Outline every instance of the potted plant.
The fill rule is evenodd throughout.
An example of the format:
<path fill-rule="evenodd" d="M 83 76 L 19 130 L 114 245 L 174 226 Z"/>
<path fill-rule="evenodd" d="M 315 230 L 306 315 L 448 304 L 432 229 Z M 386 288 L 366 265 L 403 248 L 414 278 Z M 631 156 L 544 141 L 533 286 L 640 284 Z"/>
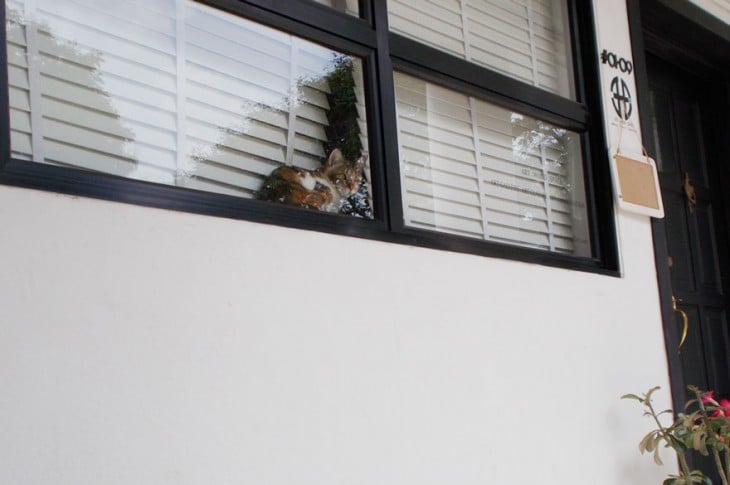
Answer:
<path fill-rule="evenodd" d="M 654 387 L 641 396 L 634 394 L 626 394 L 621 398 L 638 401 L 645 409 L 644 415 L 652 418 L 656 427 L 646 434 L 639 444 L 639 449 L 642 454 L 646 452 L 653 453 L 655 463 L 662 464 L 658 451 L 661 446 L 674 449 L 680 465 L 680 475 L 670 475 L 662 485 L 712 484 L 712 481 L 699 470 L 692 470 L 688 464 L 687 454 L 693 452 L 712 457 L 719 477 L 723 485 L 729 485 L 730 469 L 730 399 L 715 400 L 714 391 L 703 391 L 696 387 L 688 386 L 693 398 L 687 402 L 684 412 L 679 414 L 671 425 L 662 424 L 660 416 L 667 414 L 672 415 L 672 410 L 656 411 L 653 406 L 651 396 L 660 387 Z"/>

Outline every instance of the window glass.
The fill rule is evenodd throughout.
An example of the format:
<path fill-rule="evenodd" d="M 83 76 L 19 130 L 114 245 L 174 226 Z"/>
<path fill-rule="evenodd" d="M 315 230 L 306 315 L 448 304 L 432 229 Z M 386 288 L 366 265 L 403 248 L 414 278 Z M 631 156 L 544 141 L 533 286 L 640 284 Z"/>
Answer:
<path fill-rule="evenodd" d="M 187 0 L 112 1 L 108 0 L 8 0 L 7 4 L 12 156 L 16 158 L 107 173 L 124 177 L 371 218 L 367 138 L 361 59 Z"/>
<path fill-rule="evenodd" d="M 359 4 L 359 0 L 313 0 L 316 2 L 333 8 L 338 11 L 347 13 L 354 16 L 360 16 Z"/>
<path fill-rule="evenodd" d="M 409 226 L 581 256 L 591 256 L 579 134 L 402 73 L 395 73 L 401 177 L 405 223 Z"/>
<path fill-rule="evenodd" d="M 546 0 L 467 0 L 443 2 L 438 0 L 388 0 L 389 22 L 391 30 L 459 57 L 502 73 L 543 89 L 574 99 L 570 48 L 566 6 L 564 1 Z"/>

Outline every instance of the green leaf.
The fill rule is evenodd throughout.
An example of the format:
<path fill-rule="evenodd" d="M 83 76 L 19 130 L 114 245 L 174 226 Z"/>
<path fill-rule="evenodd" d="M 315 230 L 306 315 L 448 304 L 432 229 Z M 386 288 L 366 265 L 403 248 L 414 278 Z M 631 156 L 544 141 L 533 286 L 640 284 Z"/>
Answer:
<path fill-rule="evenodd" d="M 707 484 L 712 485 L 712 481 L 709 478 L 704 476 L 701 471 L 697 470 L 690 472 L 690 482 L 693 483 Z"/>
<path fill-rule="evenodd" d="M 655 386 L 648 391 L 645 396 L 645 401 L 647 401 L 647 402 L 651 399 L 651 395 L 656 391 L 662 388 L 659 386 Z"/>
<path fill-rule="evenodd" d="M 692 470 L 690 474 L 691 483 L 702 483 L 708 485 L 712 485 L 712 482 L 710 478 L 705 476 L 700 470 Z"/>
<path fill-rule="evenodd" d="M 655 448 L 653 456 L 654 462 L 658 465 L 663 465 L 663 463 L 660 457 L 659 456 L 659 447 Z"/>
<path fill-rule="evenodd" d="M 692 448 L 696 450 L 700 450 L 703 446 L 703 439 L 705 435 L 703 432 L 696 432 L 693 438 L 692 447 Z"/>
<path fill-rule="evenodd" d="M 638 395 L 632 394 L 626 394 L 622 396 L 621 395 L 621 399 L 631 399 L 636 400 L 640 402 L 641 402 L 645 401 L 640 397 Z"/>
<path fill-rule="evenodd" d="M 654 431 L 651 431 L 641 440 L 638 446 L 639 450 L 642 454 L 646 451 L 651 452 L 653 449 Z"/>
<path fill-rule="evenodd" d="M 680 440 L 680 439 L 673 435 L 668 435 L 670 436 L 671 446 L 675 449 L 677 449 L 681 451 L 686 451 L 688 448 L 688 446 Z"/>
<path fill-rule="evenodd" d="M 657 443 L 656 439 L 652 439 L 648 441 L 647 444 L 646 448 L 647 452 L 651 452 L 655 451 L 658 447 L 657 448 Z"/>

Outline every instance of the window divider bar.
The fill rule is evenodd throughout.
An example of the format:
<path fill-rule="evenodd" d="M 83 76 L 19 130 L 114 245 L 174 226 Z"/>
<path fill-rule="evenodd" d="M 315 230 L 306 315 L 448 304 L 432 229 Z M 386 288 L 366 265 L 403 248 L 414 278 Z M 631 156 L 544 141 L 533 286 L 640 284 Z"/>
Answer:
<path fill-rule="evenodd" d="M 385 202 L 381 216 L 386 223 L 389 230 L 396 232 L 404 230 L 405 226 L 404 222 L 406 212 L 403 202 L 405 188 L 401 181 L 400 154 L 398 136 L 398 119 L 395 90 L 393 64 L 389 29 L 387 5 L 384 1 L 372 0 L 372 19 L 376 36 L 376 50 L 374 54 L 376 84 L 379 88 L 378 97 L 375 101 L 379 108 L 380 122 L 382 133 L 382 144 L 380 148 L 383 186 L 384 198 Z"/>

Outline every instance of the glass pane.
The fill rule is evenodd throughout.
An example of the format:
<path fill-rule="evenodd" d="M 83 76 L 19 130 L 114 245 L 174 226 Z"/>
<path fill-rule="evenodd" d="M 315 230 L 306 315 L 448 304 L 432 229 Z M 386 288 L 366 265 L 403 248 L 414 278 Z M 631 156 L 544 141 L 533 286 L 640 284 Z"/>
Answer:
<path fill-rule="evenodd" d="M 419 228 L 582 256 L 591 256 L 579 134 L 402 73 L 395 73 L 402 193 L 406 225 Z"/>
<path fill-rule="evenodd" d="M 372 217 L 370 198 L 362 65 L 361 60 L 212 8 L 184 0 L 127 1 L 105 0 L 8 0 L 7 4 L 11 119 L 11 141 L 13 157 L 107 173 L 131 178 L 363 217 Z"/>
<path fill-rule="evenodd" d="M 354 16 L 360 16 L 359 4 L 359 0 L 314 0 L 314 1 L 323 5 L 334 8 L 338 11 L 347 13 Z"/>
<path fill-rule="evenodd" d="M 437 0 L 388 0 L 389 20 L 391 30 L 459 57 L 549 91 L 574 99 L 574 91 L 567 11 L 565 1 L 529 0 L 463 0 L 459 2 L 444 2 Z"/>

